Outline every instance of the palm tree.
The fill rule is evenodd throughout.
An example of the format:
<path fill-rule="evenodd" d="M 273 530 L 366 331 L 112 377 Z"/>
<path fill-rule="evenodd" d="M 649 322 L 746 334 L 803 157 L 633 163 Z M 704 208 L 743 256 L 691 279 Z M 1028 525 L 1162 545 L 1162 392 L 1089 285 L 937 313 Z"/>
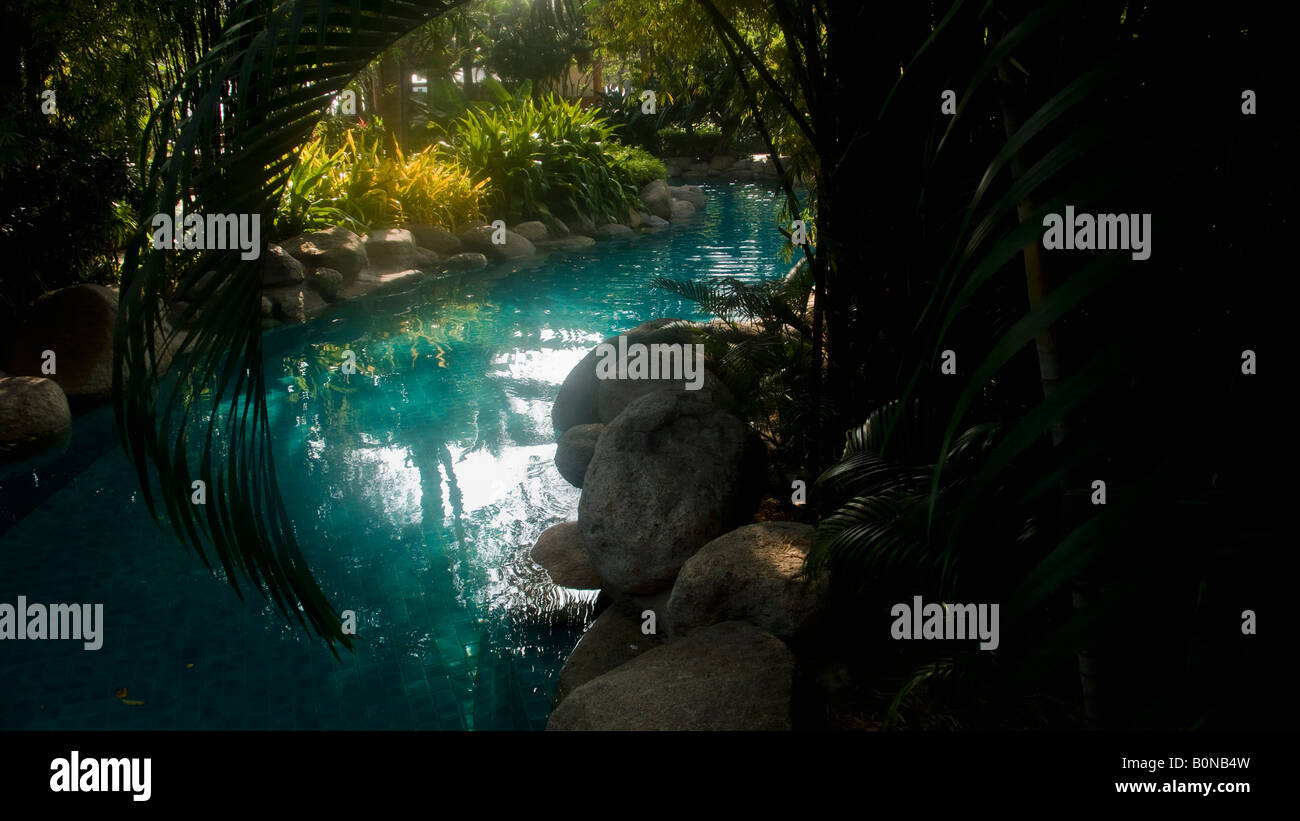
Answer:
<path fill-rule="evenodd" d="M 310 626 L 329 642 L 351 646 L 336 613 L 310 573 L 277 489 L 268 431 L 258 315 L 259 264 L 225 252 L 155 250 L 142 237 L 126 252 L 121 287 L 114 379 L 119 434 L 137 469 L 146 501 L 155 517 L 164 509 L 179 538 L 207 563 L 213 551 L 238 593 L 242 582 L 270 596 L 282 613 Z M 146 226 L 150 215 L 175 211 L 254 214 L 268 227 L 297 152 L 336 97 L 374 58 L 410 31 L 462 2 L 299 0 L 280 4 L 247 0 L 231 10 L 220 41 L 186 75 L 152 117 L 142 150 L 148 169 L 139 211 Z M 162 369 L 163 304 L 172 280 L 171 253 L 179 256 L 180 289 L 194 288 L 203 272 L 216 271 L 199 296 L 208 306 L 190 333 L 169 338 L 170 355 L 183 368 L 187 379 L 167 378 Z M 187 384 L 206 388 L 211 401 L 206 419 L 199 417 L 199 404 L 186 401 Z M 193 481 L 206 482 L 209 502 L 202 507 L 189 503 Z M 151 462 L 158 479 L 156 493 L 150 478 Z"/>

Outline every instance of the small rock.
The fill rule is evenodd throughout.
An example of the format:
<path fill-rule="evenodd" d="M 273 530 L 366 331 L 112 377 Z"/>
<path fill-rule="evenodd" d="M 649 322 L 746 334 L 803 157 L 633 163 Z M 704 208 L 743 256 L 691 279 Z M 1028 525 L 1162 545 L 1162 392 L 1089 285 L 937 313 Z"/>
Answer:
<path fill-rule="evenodd" d="M 423 270 L 437 270 L 441 261 L 441 257 L 435 252 L 417 245 L 414 248 L 414 266 Z"/>
<path fill-rule="evenodd" d="M 295 237 L 282 243 L 284 249 L 309 268 L 332 267 L 343 275 L 345 282 L 352 282 L 368 264 L 367 252 L 361 237 L 340 226 L 330 228 Z"/>
<path fill-rule="evenodd" d="M 0 462 L 20 460 L 66 440 L 71 428 L 71 413 L 67 397 L 57 383 L 47 378 L 24 376 L 0 376 Z"/>
<path fill-rule="evenodd" d="M 597 226 L 593 220 L 584 215 L 579 214 L 572 217 L 568 222 L 568 226 L 572 234 L 594 237 L 596 232 Z"/>
<path fill-rule="evenodd" d="M 414 241 L 418 246 L 431 250 L 440 255 L 453 255 L 462 252 L 462 243 L 454 233 L 442 227 L 429 225 L 411 225 L 407 229 L 411 234 Z"/>
<path fill-rule="evenodd" d="M 322 298 L 313 288 L 302 285 L 290 285 L 262 291 L 264 296 L 273 303 L 275 318 L 292 323 L 301 323 L 317 315 L 326 308 L 326 304 Z"/>
<path fill-rule="evenodd" d="M 393 228 L 373 231 L 365 237 L 365 252 L 370 265 L 375 271 L 384 272 L 406 270 L 411 269 L 415 264 L 414 241 L 410 230 Z"/>
<path fill-rule="evenodd" d="M 663 219 L 672 219 L 673 199 L 665 180 L 654 180 L 643 187 L 639 193 L 639 198 L 649 212 Z"/>
<path fill-rule="evenodd" d="M 587 467 L 594 452 L 595 444 L 604 428 L 603 423 L 574 425 L 565 431 L 559 440 L 555 457 L 556 467 L 563 478 L 576 487 L 581 488 Z"/>
<path fill-rule="evenodd" d="M 538 250 L 553 251 L 571 251 L 593 246 L 597 243 L 594 238 L 578 234 L 572 234 L 558 238 L 538 241 L 535 245 Z"/>
<path fill-rule="evenodd" d="M 487 225 L 466 228 L 459 235 L 464 246 L 496 260 L 508 260 L 530 255 L 536 252 L 535 246 L 527 239 L 512 231 L 506 230 L 504 234 L 505 244 L 495 244 L 492 239 L 497 230 Z"/>
<path fill-rule="evenodd" d="M 688 201 L 675 199 L 672 203 L 672 219 L 674 222 L 683 221 L 691 218 L 695 215 L 696 211 L 695 207 Z"/>
<path fill-rule="evenodd" d="M 626 239 L 635 236 L 635 231 L 630 227 L 616 223 L 610 223 L 600 226 L 595 229 L 595 235 L 597 239 L 605 240 L 620 239 Z"/>
<path fill-rule="evenodd" d="M 691 203 L 697 211 L 705 209 L 705 196 L 700 186 L 690 185 L 671 187 L 670 191 L 674 199 L 681 200 Z"/>
<path fill-rule="evenodd" d="M 466 252 L 452 255 L 441 262 L 441 268 L 446 271 L 470 271 L 484 269 L 487 264 L 487 257 L 481 253 L 473 252 Z"/>
<path fill-rule="evenodd" d="M 530 241 L 535 242 L 550 238 L 550 232 L 544 223 L 537 221 L 528 221 L 515 226 L 514 231 L 521 236 Z"/>
<path fill-rule="evenodd" d="M 644 232 L 653 232 L 662 230 L 670 226 L 670 222 L 655 215 L 647 215 L 643 222 L 641 230 Z"/>
<path fill-rule="evenodd" d="M 580 589 L 601 589 L 603 583 L 591 564 L 577 522 L 565 522 L 550 527 L 540 534 L 530 554 L 532 560 L 545 569 L 557 586 Z"/>
<path fill-rule="evenodd" d="M 339 271 L 329 268 L 318 268 L 311 272 L 308 278 L 309 285 L 326 300 L 331 301 L 337 299 L 344 285 L 343 275 Z"/>
<path fill-rule="evenodd" d="M 267 245 L 267 251 L 263 258 L 262 273 L 262 283 L 265 287 L 302 282 L 304 278 L 304 270 L 302 264 L 277 244 L 272 243 Z"/>

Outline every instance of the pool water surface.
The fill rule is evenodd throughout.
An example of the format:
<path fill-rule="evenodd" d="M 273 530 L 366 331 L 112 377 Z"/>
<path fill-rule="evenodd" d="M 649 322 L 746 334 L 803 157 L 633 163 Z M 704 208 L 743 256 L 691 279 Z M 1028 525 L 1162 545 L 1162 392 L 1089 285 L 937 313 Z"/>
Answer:
<path fill-rule="evenodd" d="M 601 339 L 652 318 L 701 316 L 694 306 L 648 285 L 651 277 L 764 279 L 785 274 L 775 222 L 776 191 L 763 183 L 703 183 L 709 207 L 691 223 L 653 235 L 420 285 L 403 293 L 364 298 L 302 325 L 272 330 L 264 336 L 267 391 L 277 479 L 306 557 L 332 604 L 357 613 L 357 650 L 336 660 L 321 641 L 284 622 L 256 592 L 243 601 L 148 515 L 132 469 L 118 446 L 110 407 L 78 417 L 66 452 L 0 468 L 0 602 L 103 603 L 103 647 L 89 652 L 77 641 L 0 641 L 0 671 L 7 697 L 0 701 L 0 729 L 544 729 L 558 672 L 589 620 L 595 593 L 555 588 L 527 556 L 539 532 L 576 515 L 578 493 L 555 470 L 550 408 L 567 372 Z M 337 368 L 346 350 L 354 352 L 359 371 L 344 378 Z"/>

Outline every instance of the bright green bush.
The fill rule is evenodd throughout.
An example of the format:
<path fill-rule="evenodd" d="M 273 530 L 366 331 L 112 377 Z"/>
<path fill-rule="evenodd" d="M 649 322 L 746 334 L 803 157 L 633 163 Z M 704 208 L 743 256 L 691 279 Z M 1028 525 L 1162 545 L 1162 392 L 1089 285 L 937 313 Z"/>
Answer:
<path fill-rule="evenodd" d="M 343 225 L 361 234 L 373 228 L 413 223 L 436 224 L 451 227 L 481 216 L 481 206 L 487 192 L 484 184 L 474 182 L 452 157 L 442 157 L 432 149 L 405 156 L 396 145 L 385 151 L 383 131 L 344 131 L 339 149 L 331 151 L 327 147 L 330 136 L 321 130 L 301 153 L 276 216 L 276 235 L 285 236 L 316 228 Z"/>
<path fill-rule="evenodd" d="M 629 173 L 618 165 L 611 153 L 613 128 L 599 111 L 551 97 L 541 101 L 527 100 L 490 111 L 470 111 L 456 121 L 456 135 L 451 145 L 443 144 L 479 182 L 488 181 L 494 204 L 512 222 L 524 217 L 548 215 L 558 206 L 589 217 L 625 218 L 627 207 L 635 203 L 636 190 Z"/>
<path fill-rule="evenodd" d="M 617 168 L 638 190 L 650 181 L 667 177 L 664 163 L 642 148 L 614 143 L 609 146 L 609 153 Z"/>

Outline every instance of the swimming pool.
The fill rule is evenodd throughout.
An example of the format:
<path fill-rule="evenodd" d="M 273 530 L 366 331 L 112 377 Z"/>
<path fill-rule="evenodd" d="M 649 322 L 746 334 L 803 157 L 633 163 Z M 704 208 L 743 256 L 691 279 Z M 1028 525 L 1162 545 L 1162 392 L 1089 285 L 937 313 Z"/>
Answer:
<path fill-rule="evenodd" d="M 595 593 L 555 589 L 527 555 L 538 533 L 575 515 L 579 492 L 561 479 L 553 464 L 552 401 L 569 369 L 600 339 L 658 316 L 699 317 L 693 306 L 647 285 L 652 276 L 767 278 L 784 274 L 775 219 L 776 190 L 762 183 L 704 183 L 709 208 L 689 224 L 629 241 L 425 283 L 409 291 L 353 302 L 305 325 L 272 330 L 265 335 L 266 374 L 278 480 L 304 551 L 331 602 L 358 615 L 357 651 L 336 660 L 321 641 L 287 625 L 257 593 L 243 602 L 148 516 L 131 467 L 117 445 L 110 408 L 77 418 L 67 452 L 0 470 L 0 601 L 104 603 L 104 646 L 93 653 L 76 641 L 0 641 L 0 672 L 8 697 L 0 701 L 0 729 L 543 729 L 559 670 L 590 617 Z M 360 371 L 344 380 L 335 369 L 346 349 L 354 352 Z"/>

